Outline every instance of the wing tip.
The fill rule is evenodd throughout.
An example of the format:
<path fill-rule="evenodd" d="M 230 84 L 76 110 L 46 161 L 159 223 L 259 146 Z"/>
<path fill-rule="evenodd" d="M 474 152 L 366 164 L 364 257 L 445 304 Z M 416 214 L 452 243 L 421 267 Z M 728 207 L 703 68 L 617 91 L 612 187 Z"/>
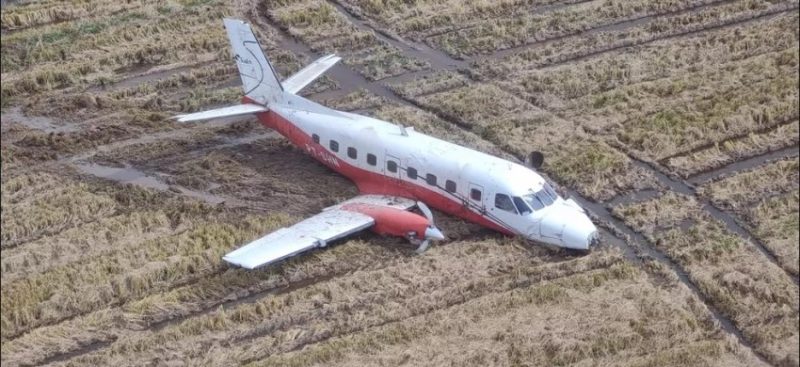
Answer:
<path fill-rule="evenodd" d="M 232 265 L 251 270 L 257 267 L 259 265 L 254 265 L 249 263 L 245 261 L 240 261 L 233 258 L 229 256 L 224 256 L 223 259 L 225 261 Z"/>

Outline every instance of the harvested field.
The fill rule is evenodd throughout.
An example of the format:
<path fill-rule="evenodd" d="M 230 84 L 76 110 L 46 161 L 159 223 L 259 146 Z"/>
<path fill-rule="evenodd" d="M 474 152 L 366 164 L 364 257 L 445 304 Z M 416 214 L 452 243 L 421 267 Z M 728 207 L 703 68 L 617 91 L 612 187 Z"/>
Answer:
<path fill-rule="evenodd" d="M 225 1 L 201 0 L 68 3 L 44 0 L 2 3 L 2 48 L 0 270 L 0 360 L 4 366 L 171 365 L 327 366 L 334 365 L 441 365 L 800 366 L 798 283 L 798 118 L 799 14 L 797 0 L 609 0 L 397 1 L 333 0 Z M 224 16 L 248 20 L 279 74 L 286 77 L 318 57 L 335 52 L 344 60 L 301 94 L 328 106 L 391 121 L 443 139 L 515 161 L 523 161 L 533 149 L 546 155 L 541 172 L 560 190 L 583 205 L 604 233 L 601 245 L 588 253 L 573 253 L 505 236 L 441 213 L 434 213 L 447 238 L 419 256 L 407 241 L 366 232 L 264 269 L 249 271 L 227 265 L 220 256 L 242 244 L 358 194 L 356 187 L 250 117 L 184 124 L 169 117 L 239 102 L 242 91 L 222 24 Z"/>

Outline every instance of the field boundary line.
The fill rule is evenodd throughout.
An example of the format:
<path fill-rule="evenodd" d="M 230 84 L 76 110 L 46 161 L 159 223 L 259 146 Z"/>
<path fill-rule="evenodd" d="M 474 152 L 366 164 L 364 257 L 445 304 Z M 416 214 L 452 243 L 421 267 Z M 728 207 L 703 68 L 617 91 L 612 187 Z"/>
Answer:
<path fill-rule="evenodd" d="M 728 4 L 738 0 L 711 0 L 703 3 L 689 6 L 683 8 L 659 13 L 655 12 L 645 15 L 636 15 L 630 16 L 621 20 L 616 19 L 613 21 L 570 32 L 536 41 L 491 52 L 492 53 L 473 55 L 472 57 L 478 59 L 498 59 L 519 54 L 526 51 L 531 48 L 558 41 L 567 38 L 585 34 L 599 33 L 610 29 L 619 30 L 623 30 L 644 23 L 649 19 L 654 19 L 658 17 L 679 15 L 685 13 L 689 13 L 700 9 Z"/>
<path fill-rule="evenodd" d="M 700 300 L 705 304 L 713 316 L 720 324 L 722 329 L 732 334 L 741 344 L 749 349 L 763 362 L 769 364 L 764 356 L 756 351 L 751 343 L 727 316 L 718 310 L 714 304 L 698 287 L 688 276 L 685 270 L 673 260 L 660 251 L 651 246 L 641 246 L 649 255 L 666 264 L 691 291 Z M 645 237 L 632 229 L 618 219 L 611 216 L 609 212 L 602 204 L 594 203 L 587 205 L 589 201 L 579 195 L 574 195 L 581 205 L 598 212 L 600 216 L 610 217 L 612 226 L 643 244 L 649 244 Z M 393 93 L 394 99 L 400 99 L 420 109 L 433 113 L 444 120 L 469 131 L 473 131 L 471 127 L 467 126 L 456 119 L 444 118 L 428 107 L 424 107 L 413 101 L 409 101 L 389 88 L 381 86 Z M 659 175 L 667 176 L 646 164 L 646 169 L 653 172 L 658 179 Z M 524 98 L 525 102 L 538 109 L 542 109 Z M 341 12 L 348 12 L 345 8 L 335 7 Z M 371 28 L 369 24 L 362 23 L 362 27 Z M 435 68 L 436 64 L 431 62 L 431 66 Z M 627 244 L 622 237 L 618 239 Z M 471 76 L 467 75 L 470 79 L 475 80 Z M 510 154 L 518 159 L 514 153 Z M 633 160 L 634 164 L 640 160 Z M 554 116 L 561 117 L 554 113 Z M 348 18 L 352 18 L 351 14 Z M 414 55 L 406 55 L 412 57 Z"/>
<path fill-rule="evenodd" d="M 741 159 L 710 170 L 691 175 L 686 179 L 689 184 L 696 185 L 702 185 L 721 180 L 741 173 L 750 172 L 759 168 L 767 164 L 789 158 L 797 157 L 800 153 L 800 146 L 796 143 L 789 146 L 775 150 Z"/>
<path fill-rule="evenodd" d="M 567 63 L 579 61 L 602 54 L 622 49 L 639 46 L 663 40 L 671 39 L 729 27 L 747 23 L 784 13 L 794 11 L 800 8 L 797 4 L 786 5 L 786 3 L 782 3 L 783 5 L 776 6 L 776 9 L 771 9 L 754 14 L 736 17 L 726 21 L 717 22 L 717 24 L 710 23 L 699 24 L 687 30 L 650 37 L 638 41 L 632 40 L 627 40 L 615 45 L 614 44 L 595 50 L 589 50 L 561 57 L 557 60 L 538 63 L 535 67 L 542 69 L 562 65 Z M 495 58 L 491 56 L 480 60 L 490 59 Z"/>

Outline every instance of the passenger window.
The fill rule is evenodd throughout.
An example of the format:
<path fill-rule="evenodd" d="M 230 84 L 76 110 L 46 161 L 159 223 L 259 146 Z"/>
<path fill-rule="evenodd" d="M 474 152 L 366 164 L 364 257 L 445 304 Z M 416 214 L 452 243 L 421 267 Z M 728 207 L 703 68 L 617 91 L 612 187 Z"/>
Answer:
<path fill-rule="evenodd" d="M 446 180 L 445 187 L 446 191 L 451 192 L 451 193 L 456 192 L 456 184 L 454 181 L 450 180 Z"/>
<path fill-rule="evenodd" d="M 482 194 L 480 190 L 476 189 L 472 188 L 474 189 L 471 189 L 470 196 L 472 200 L 476 201 L 480 201 L 482 196 Z"/>
<path fill-rule="evenodd" d="M 313 142 L 318 144 L 320 140 L 320 137 L 316 134 L 312 134 L 312 138 Z"/>
<path fill-rule="evenodd" d="M 514 197 L 513 199 L 514 203 L 517 208 L 518 212 L 522 215 L 526 215 L 527 214 L 532 213 L 532 211 L 522 198 L 518 197 Z"/>
<path fill-rule="evenodd" d="M 376 166 L 377 162 L 377 159 L 375 155 L 368 153 L 367 156 L 367 162 L 369 165 Z"/>
<path fill-rule="evenodd" d="M 412 167 L 408 167 L 407 170 L 407 176 L 412 179 L 416 179 L 418 177 L 417 175 L 417 171 L 416 169 Z"/>
<path fill-rule="evenodd" d="M 391 172 L 396 173 L 398 168 L 397 163 L 394 161 L 391 160 L 387 161 L 387 169 Z"/>
<path fill-rule="evenodd" d="M 347 154 L 349 158 L 353 159 L 357 159 L 357 152 L 356 148 L 352 147 L 348 147 Z"/>
<path fill-rule="evenodd" d="M 329 144 L 330 149 L 334 152 L 338 152 L 339 150 L 339 145 L 337 141 L 333 140 L 331 140 Z"/>
<path fill-rule="evenodd" d="M 437 182 L 437 177 L 434 175 L 429 173 L 429 174 L 426 175 L 426 180 L 428 184 L 432 186 L 436 186 Z"/>
<path fill-rule="evenodd" d="M 509 212 L 516 213 L 515 207 L 512 201 L 508 195 L 502 194 L 496 194 L 495 199 L 495 207 Z"/>

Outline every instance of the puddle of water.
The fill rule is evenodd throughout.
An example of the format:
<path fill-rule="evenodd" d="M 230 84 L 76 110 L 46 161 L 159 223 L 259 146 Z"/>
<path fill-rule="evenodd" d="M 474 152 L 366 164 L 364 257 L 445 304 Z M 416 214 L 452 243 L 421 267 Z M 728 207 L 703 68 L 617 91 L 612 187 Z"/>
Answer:
<path fill-rule="evenodd" d="M 161 191 L 169 190 L 169 186 L 155 177 L 148 175 L 142 171 L 134 168 L 127 164 L 123 167 L 114 167 L 102 165 L 94 163 L 76 163 L 75 165 L 84 173 L 114 181 L 123 184 L 131 184 L 147 188 L 154 189 Z"/>
<path fill-rule="evenodd" d="M 51 118 L 43 116 L 27 116 L 22 111 L 22 107 L 17 106 L 9 109 L 0 115 L 0 121 L 2 121 L 2 131 L 4 132 L 10 127 L 11 123 L 18 123 L 32 129 L 39 130 L 48 133 L 66 133 L 80 130 L 80 127 L 74 123 L 68 123 L 58 122 Z"/>
<path fill-rule="evenodd" d="M 122 167 L 114 167 L 102 165 L 94 163 L 75 163 L 75 166 L 84 173 L 123 184 L 130 184 L 145 188 L 161 191 L 170 191 L 175 190 L 182 195 L 198 199 L 214 205 L 229 201 L 222 197 L 210 193 L 197 191 L 177 186 L 171 186 L 165 183 L 158 178 L 150 175 L 127 164 Z M 214 189 L 220 185 L 212 186 Z"/>

